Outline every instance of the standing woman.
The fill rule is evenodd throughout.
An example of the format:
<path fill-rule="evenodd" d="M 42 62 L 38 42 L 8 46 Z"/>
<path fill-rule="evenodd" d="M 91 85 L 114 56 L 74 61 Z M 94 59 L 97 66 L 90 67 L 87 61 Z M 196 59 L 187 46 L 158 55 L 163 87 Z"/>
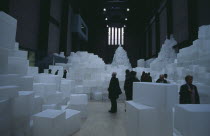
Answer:
<path fill-rule="evenodd" d="M 112 73 L 112 78 L 111 78 L 108 90 L 109 94 L 109 98 L 111 102 L 111 109 L 108 111 L 111 113 L 116 113 L 117 111 L 117 99 L 118 99 L 120 94 L 122 93 L 119 85 L 119 81 L 118 78 L 116 78 L 117 73 L 115 72 Z"/>

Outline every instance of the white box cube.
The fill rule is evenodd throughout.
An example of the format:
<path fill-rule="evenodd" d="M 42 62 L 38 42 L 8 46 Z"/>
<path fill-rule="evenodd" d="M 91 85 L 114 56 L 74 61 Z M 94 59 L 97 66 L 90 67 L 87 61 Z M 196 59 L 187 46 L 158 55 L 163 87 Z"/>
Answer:
<path fill-rule="evenodd" d="M 12 118 L 11 120 L 12 116 L 12 112 L 11 108 L 12 104 L 11 106 L 11 100 L 7 99 L 3 100 L 0 100 L 0 133 L 1 135 L 5 135 L 10 131 L 12 123 Z"/>
<path fill-rule="evenodd" d="M 180 132 L 183 136 L 209 136 L 210 132 L 209 125 L 210 127 L 210 116 L 209 118 L 210 112 L 210 104 L 180 104 L 175 107 L 174 128 Z"/>
<path fill-rule="evenodd" d="M 79 130 L 81 126 L 81 122 L 80 111 L 69 109 L 67 109 L 65 110 L 66 114 L 66 118 L 65 131 L 65 135 L 68 136 L 72 135 L 73 134 Z"/>
<path fill-rule="evenodd" d="M 157 112 L 155 108 L 140 104 L 136 103 L 132 101 L 127 101 L 126 104 L 126 130 L 128 136 L 158 136 L 158 131 L 159 133 L 158 126 L 159 124 L 158 119 Z"/>
<path fill-rule="evenodd" d="M 33 131 L 33 135 L 36 136 L 64 136 L 65 132 L 65 112 L 63 111 L 57 110 L 53 110 L 49 109 L 34 115 L 33 118 L 34 124 Z"/>
<path fill-rule="evenodd" d="M 19 87 L 17 86 L 0 86 L 0 101 L 2 99 L 6 99 L 13 98 L 18 96 Z"/>
<path fill-rule="evenodd" d="M 8 57 L 9 53 L 8 55 L 8 50 L 0 47 L 0 74 L 7 74 L 8 72 Z"/>
<path fill-rule="evenodd" d="M 134 82 L 133 87 L 133 101 L 139 103 L 150 106 L 154 107 L 161 110 L 167 110 L 171 111 L 173 106 L 179 103 L 178 88 L 178 86 L 174 84 L 170 84 L 154 83 L 146 83 Z"/>
<path fill-rule="evenodd" d="M 34 77 L 32 76 L 24 76 L 20 78 L 19 82 L 20 90 L 23 91 L 33 91 L 33 83 Z"/>
<path fill-rule="evenodd" d="M 88 104 L 88 96 L 85 94 L 72 94 L 70 97 L 70 104 L 74 105 L 87 104 Z"/>
<path fill-rule="evenodd" d="M 4 74 L 0 75 L 0 86 L 6 86 L 13 85 L 17 86 L 19 82 L 20 76 L 21 75 L 15 74 Z"/>
<path fill-rule="evenodd" d="M 17 21 L 16 19 L 1 11 L 0 12 L 0 31 L 1 29 L 0 34 L 0 47 L 2 47 L 10 49 L 14 49 L 15 43 L 16 33 L 17 25 Z"/>

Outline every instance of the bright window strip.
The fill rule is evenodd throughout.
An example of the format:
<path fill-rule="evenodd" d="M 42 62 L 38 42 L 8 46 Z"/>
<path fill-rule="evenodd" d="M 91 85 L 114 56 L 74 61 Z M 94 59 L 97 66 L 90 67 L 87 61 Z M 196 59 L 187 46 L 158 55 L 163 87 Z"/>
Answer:
<path fill-rule="evenodd" d="M 118 45 L 122 44 L 121 43 L 121 31 L 120 30 L 122 29 L 118 28 Z"/>
<path fill-rule="evenodd" d="M 124 45 L 124 27 L 120 28 L 122 29 L 121 34 L 121 38 L 122 36 L 121 40 L 121 44 Z"/>
<path fill-rule="evenodd" d="M 112 31 L 111 35 L 112 41 L 111 45 L 114 45 L 114 27 L 112 27 Z"/>
<path fill-rule="evenodd" d="M 110 35 L 111 37 L 110 33 L 111 29 L 109 26 L 108 31 L 108 45 L 110 45 L 110 39 L 111 41 Z"/>
<path fill-rule="evenodd" d="M 115 26 L 115 45 L 117 45 L 117 28 Z"/>

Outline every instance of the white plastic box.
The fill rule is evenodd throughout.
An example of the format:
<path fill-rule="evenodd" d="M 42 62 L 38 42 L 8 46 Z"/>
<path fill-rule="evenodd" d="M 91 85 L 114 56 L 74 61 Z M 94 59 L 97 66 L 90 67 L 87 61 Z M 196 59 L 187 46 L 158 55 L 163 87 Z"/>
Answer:
<path fill-rule="evenodd" d="M 66 114 L 66 119 L 65 123 L 66 121 L 65 128 L 65 136 L 69 136 L 73 134 L 79 130 L 81 126 L 81 122 L 80 111 L 68 109 L 65 110 Z"/>
<path fill-rule="evenodd" d="M 157 118 L 157 112 L 155 108 L 140 104 L 136 103 L 132 101 L 127 101 L 126 104 L 126 123 L 125 123 L 127 132 L 126 130 L 128 136 L 158 136 L 158 126 L 160 122 L 158 122 Z"/>
<path fill-rule="evenodd" d="M 14 49 L 15 44 L 16 32 L 17 24 L 17 20 L 5 13 L 1 11 L 0 12 L 0 31 L 1 29 L 0 34 L 0 47 L 2 47 L 10 49 Z"/>
<path fill-rule="evenodd" d="M 20 78 L 19 81 L 20 90 L 23 91 L 33 91 L 33 80 L 34 80 L 33 76 L 24 76 Z"/>
<path fill-rule="evenodd" d="M 12 114 L 11 105 L 12 107 L 11 103 L 11 100 L 7 99 L 3 100 L 0 100 L 0 134 L 3 136 L 5 135 L 6 136 L 6 134 L 9 134 L 11 128 L 12 122 Z"/>
<path fill-rule="evenodd" d="M 2 99 L 6 99 L 13 98 L 18 96 L 19 87 L 17 86 L 0 86 L 0 101 Z"/>
<path fill-rule="evenodd" d="M 0 74 L 7 74 L 8 72 L 8 50 L 1 47 L 0 48 Z"/>
<path fill-rule="evenodd" d="M 166 110 L 171 111 L 174 105 L 179 103 L 178 88 L 178 86 L 174 84 L 170 84 L 154 83 L 146 83 L 134 82 L 133 87 L 133 101 L 139 103 L 157 108 L 157 109 L 165 111 Z"/>
<path fill-rule="evenodd" d="M 17 86 L 19 82 L 20 76 L 21 75 L 15 74 L 4 74 L 0 75 L 0 86 L 6 86 L 13 85 Z"/>
<path fill-rule="evenodd" d="M 65 112 L 63 111 L 57 110 L 53 110 L 49 109 L 34 115 L 33 118 L 34 124 L 33 131 L 33 135 L 36 136 L 64 136 L 65 132 Z"/>
<path fill-rule="evenodd" d="M 210 117 L 209 119 L 210 111 L 210 104 L 180 104 L 175 107 L 174 128 L 178 131 L 184 136 L 209 136 L 210 132 L 209 125 L 210 127 Z"/>

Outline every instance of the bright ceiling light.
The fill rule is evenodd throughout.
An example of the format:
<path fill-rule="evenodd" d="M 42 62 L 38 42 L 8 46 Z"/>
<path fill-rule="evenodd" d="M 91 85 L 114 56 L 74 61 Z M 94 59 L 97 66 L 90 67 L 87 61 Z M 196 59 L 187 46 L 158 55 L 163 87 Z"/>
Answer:
<path fill-rule="evenodd" d="M 108 20 L 108 18 L 105 18 L 105 20 Z"/>
<path fill-rule="evenodd" d="M 125 18 L 126 21 L 129 19 Z"/>
<path fill-rule="evenodd" d="M 129 7 L 128 9 L 127 7 L 127 11 L 130 11 Z"/>
<path fill-rule="evenodd" d="M 106 8 L 104 8 L 103 11 L 106 11 Z"/>

